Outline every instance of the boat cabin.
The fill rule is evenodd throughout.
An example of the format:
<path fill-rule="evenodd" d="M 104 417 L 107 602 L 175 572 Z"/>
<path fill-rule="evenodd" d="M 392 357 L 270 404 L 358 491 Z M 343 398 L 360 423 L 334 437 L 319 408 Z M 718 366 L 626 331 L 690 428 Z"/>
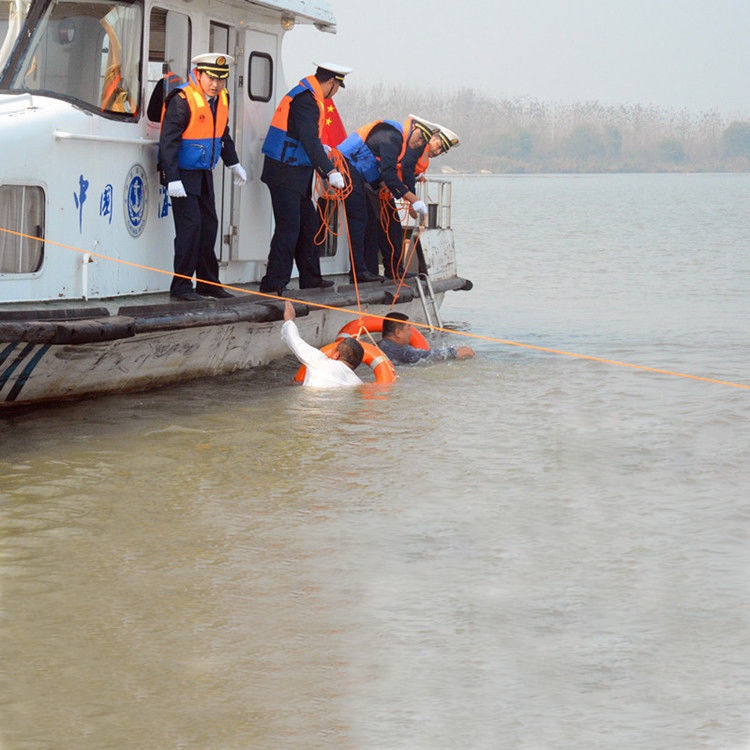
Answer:
<path fill-rule="evenodd" d="M 9 16 L 0 20 L 0 138 L 4 152 L 0 172 L 0 303 L 105 298 L 164 291 L 170 287 L 174 231 L 170 202 L 157 171 L 159 123 L 163 93 L 187 78 L 191 57 L 204 52 L 224 52 L 236 58 L 227 86 L 231 99 L 230 128 L 249 181 L 241 188 L 234 187 L 228 171 L 218 166 L 214 174 L 220 228 L 215 249 L 225 284 L 259 281 L 264 272 L 272 229 L 272 215 L 268 190 L 259 180 L 262 164 L 261 147 L 276 104 L 288 88 L 281 63 L 283 37 L 298 24 L 313 24 L 322 31 L 335 32 L 335 18 L 324 0 L 180 0 L 11 0 Z M 325 274 L 348 271 L 348 254 L 333 237 L 323 251 L 322 266 Z"/>

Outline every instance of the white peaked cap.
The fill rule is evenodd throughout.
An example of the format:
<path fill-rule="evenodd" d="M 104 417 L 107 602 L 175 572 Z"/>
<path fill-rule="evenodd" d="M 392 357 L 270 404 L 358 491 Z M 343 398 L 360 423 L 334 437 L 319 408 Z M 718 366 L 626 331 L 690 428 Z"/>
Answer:
<path fill-rule="evenodd" d="M 423 125 L 423 126 L 434 133 L 439 129 L 438 125 L 420 116 L 413 114 L 409 114 L 408 118 Z"/>
<path fill-rule="evenodd" d="M 316 66 L 318 70 L 324 70 L 330 73 L 334 80 L 338 82 L 341 88 L 345 88 L 344 77 L 353 70 L 351 67 L 341 65 L 337 63 L 328 62 L 320 63 L 312 62 Z"/>
<path fill-rule="evenodd" d="M 312 62 L 316 67 L 324 69 L 340 76 L 344 76 L 352 72 L 353 68 L 336 63 L 330 62 L 322 62 L 324 63 Z"/>
<path fill-rule="evenodd" d="M 193 57 L 191 61 L 191 65 L 218 78 L 227 78 L 230 66 L 235 62 L 233 57 L 223 53 L 205 53 Z"/>
<path fill-rule="evenodd" d="M 408 118 L 413 121 L 413 126 L 421 131 L 426 141 L 427 141 L 438 132 L 438 126 L 423 118 L 409 113 Z"/>
<path fill-rule="evenodd" d="M 447 151 L 451 147 L 460 145 L 459 137 L 455 132 L 441 125 L 438 125 L 438 134 L 443 145 L 443 152 Z"/>

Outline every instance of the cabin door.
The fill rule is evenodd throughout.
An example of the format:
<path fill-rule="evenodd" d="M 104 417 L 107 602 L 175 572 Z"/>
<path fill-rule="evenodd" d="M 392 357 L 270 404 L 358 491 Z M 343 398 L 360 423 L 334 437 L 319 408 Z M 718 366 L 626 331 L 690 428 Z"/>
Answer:
<path fill-rule="evenodd" d="M 278 72 L 276 55 L 279 44 L 279 35 L 252 29 L 247 29 L 238 33 L 235 105 L 236 110 L 235 129 L 241 140 L 241 145 L 236 141 L 240 158 L 248 174 L 248 182 L 240 191 L 240 200 L 235 199 L 234 225 L 238 228 L 238 241 L 234 242 L 232 259 L 253 262 L 251 274 L 258 280 L 264 275 L 273 226 L 271 203 L 268 189 L 260 180 L 263 163 L 262 146 L 275 109 L 276 102 L 285 91 L 277 92 L 274 87 Z"/>
<path fill-rule="evenodd" d="M 219 227 L 215 247 L 215 252 L 220 264 L 224 264 L 229 260 L 232 235 L 231 222 L 231 199 L 232 177 L 231 173 L 223 167 L 221 160 L 213 172 L 216 209 Z M 228 26 L 211 21 L 209 29 L 209 52 L 229 54 L 230 40 L 230 30 Z M 231 107 L 229 122 L 230 133 L 234 134 L 235 115 L 237 108 L 235 101 L 236 94 L 230 91 Z M 237 71 L 235 70 L 229 80 L 236 79 Z"/>

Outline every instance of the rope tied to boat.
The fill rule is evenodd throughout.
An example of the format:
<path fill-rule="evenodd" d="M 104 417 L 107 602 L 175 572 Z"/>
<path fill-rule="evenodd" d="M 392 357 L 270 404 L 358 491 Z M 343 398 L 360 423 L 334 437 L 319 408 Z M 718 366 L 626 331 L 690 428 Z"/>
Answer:
<path fill-rule="evenodd" d="M 349 224 L 346 209 L 346 200 L 352 193 L 352 182 L 348 160 L 336 149 L 332 147 L 329 157 L 344 179 L 344 188 L 340 189 L 334 188 L 316 172 L 315 177 L 315 193 L 319 195 L 317 205 L 320 218 L 320 226 L 314 238 L 315 246 L 321 246 L 331 237 L 337 238 L 345 233 L 349 249 L 351 275 L 357 299 L 357 305 L 363 317 L 359 285 L 353 254 Z M 391 310 L 397 304 L 400 292 L 405 283 L 405 275 L 415 251 L 417 243 L 424 227 L 424 222 L 420 222 L 411 232 L 403 231 L 401 247 L 397 253 L 393 246 L 388 229 L 392 220 L 406 225 L 405 230 L 409 229 L 409 224 L 411 211 L 409 202 L 403 201 L 395 201 L 387 188 L 383 185 L 378 194 L 380 228 L 390 247 L 390 267 L 384 270 L 396 283 L 396 289 L 390 306 Z M 341 230 L 335 227 L 335 216 L 340 217 Z M 414 229 L 418 230 L 415 238 L 413 234 Z M 403 272 L 399 273 L 399 268 L 404 268 Z"/>
<path fill-rule="evenodd" d="M 736 382 L 679 372 L 661 368 L 624 362 L 603 357 L 589 355 L 536 345 L 450 328 L 435 326 L 410 320 L 409 324 L 415 327 L 502 345 L 517 347 L 534 351 L 596 362 L 640 371 L 715 384 L 750 391 L 750 384 Z M 179 278 L 193 279 L 184 275 L 176 274 L 171 270 L 162 269 L 110 256 L 34 235 L 0 227 L 0 231 L 18 237 L 65 249 L 95 258 L 123 264 L 130 267 Z M 277 302 L 286 300 L 310 307 L 349 314 L 356 318 L 362 318 L 362 309 L 355 310 L 289 297 L 281 297 L 277 295 L 201 279 L 197 279 L 200 283 L 215 286 L 241 294 L 253 295 Z M 389 315 L 368 314 L 373 317 L 385 320 Z"/>
<path fill-rule="evenodd" d="M 391 193 L 384 185 L 378 192 L 378 203 L 379 207 L 378 218 L 382 236 L 384 236 L 390 250 L 390 267 L 385 269 L 390 278 L 396 281 L 397 289 L 392 306 L 396 304 L 400 290 L 405 284 L 405 276 L 411 264 L 418 243 L 425 226 L 424 221 L 412 216 L 413 212 L 407 200 L 394 200 Z M 402 225 L 401 242 L 401 248 L 395 249 L 389 230 L 392 222 L 397 222 Z M 409 225 L 414 217 L 415 225 Z"/>

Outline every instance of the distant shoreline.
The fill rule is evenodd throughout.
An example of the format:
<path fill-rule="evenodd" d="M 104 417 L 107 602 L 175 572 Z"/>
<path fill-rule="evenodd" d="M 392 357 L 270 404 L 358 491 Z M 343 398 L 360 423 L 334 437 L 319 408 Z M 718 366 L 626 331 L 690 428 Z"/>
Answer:
<path fill-rule="evenodd" d="M 610 106 L 594 102 L 566 104 L 553 104 L 523 99 L 493 99 L 471 88 L 444 94 L 379 85 L 357 92 L 356 97 L 339 97 L 336 102 L 348 132 L 379 117 L 405 120 L 410 112 L 443 124 L 459 134 L 460 144 L 434 162 L 432 169 L 447 173 L 535 174 L 548 173 L 738 173 L 750 171 L 750 119 L 728 121 L 716 112 L 693 114 L 686 111 L 639 105 Z"/>
<path fill-rule="evenodd" d="M 742 170 L 655 170 L 642 170 L 620 171 L 610 170 L 588 171 L 518 171 L 494 172 L 487 170 L 457 170 L 448 168 L 430 170 L 430 176 L 450 177 L 455 176 L 489 177 L 506 176 L 573 176 L 578 175 L 582 176 L 605 175 L 643 175 L 656 174 L 707 175 L 750 174 L 750 168 Z"/>

